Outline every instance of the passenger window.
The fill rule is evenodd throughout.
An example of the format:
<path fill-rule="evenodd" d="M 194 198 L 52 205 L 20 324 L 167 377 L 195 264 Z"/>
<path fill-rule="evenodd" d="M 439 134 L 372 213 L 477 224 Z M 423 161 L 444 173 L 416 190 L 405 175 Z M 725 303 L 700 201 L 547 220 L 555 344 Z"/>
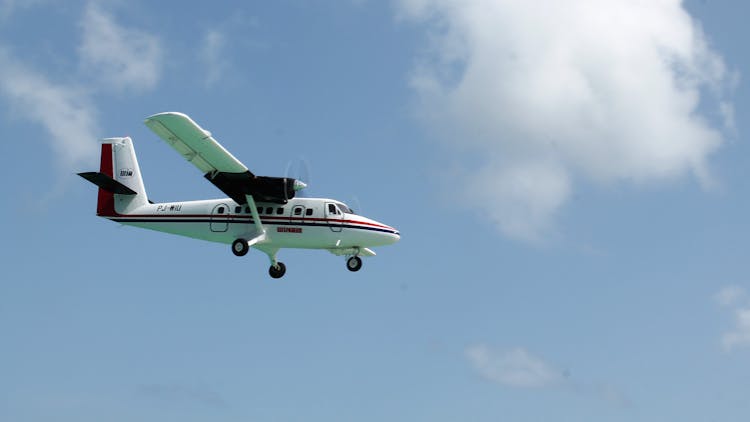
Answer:
<path fill-rule="evenodd" d="M 236 206 L 235 209 L 235 214 L 237 214 L 241 213 L 242 207 L 240 206 Z"/>
<path fill-rule="evenodd" d="M 313 210 L 312 208 L 308 208 L 307 210 L 306 208 L 306 216 L 311 216 L 313 214 Z"/>
<path fill-rule="evenodd" d="M 249 207 L 245 206 L 247 207 L 244 207 L 244 213 L 250 213 L 250 211 Z"/>
<path fill-rule="evenodd" d="M 278 215 L 282 215 L 284 211 L 284 208 L 282 207 L 278 207 L 276 210 L 276 214 Z"/>
<path fill-rule="evenodd" d="M 263 214 L 263 207 L 257 207 L 257 210 L 258 214 Z"/>
<path fill-rule="evenodd" d="M 294 215 L 298 216 L 301 215 L 302 211 L 302 208 L 295 208 L 294 211 Z"/>
<path fill-rule="evenodd" d="M 266 214 L 270 214 L 269 215 L 273 213 L 273 208 L 271 207 L 267 207 L 266 210 Z"/>
<path fill-rule="evenodd" d="M 337 212 L 337 210 L 334 204 L 328 204 L 328 210 L 329 214 L 336 214 Z"/>
<path fill-rule="evenodd" d="M 217 209 L 217 213 L 220 214 L 224 214 L 224 210 L 225 211 L 224 207 L 220 207 Z"/>

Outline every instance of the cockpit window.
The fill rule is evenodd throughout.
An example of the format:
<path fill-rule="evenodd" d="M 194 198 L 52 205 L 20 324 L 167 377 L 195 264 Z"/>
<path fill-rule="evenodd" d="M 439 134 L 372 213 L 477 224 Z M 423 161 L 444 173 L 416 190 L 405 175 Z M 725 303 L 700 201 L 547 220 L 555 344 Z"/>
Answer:
<path fill-rule="evenodd" d="M 347 206 L 343 204 L 339 203 L 338 205 L 337 203 L 338 208 L 340 209 L 342 213 L 353 214 L 355 213 Z"/>
<path fill-rule="evenodd" d="M 331 214 L 338 214 L 338 211 L 335 205 L 330 203 L 328 205 L 328 213 Z"/>

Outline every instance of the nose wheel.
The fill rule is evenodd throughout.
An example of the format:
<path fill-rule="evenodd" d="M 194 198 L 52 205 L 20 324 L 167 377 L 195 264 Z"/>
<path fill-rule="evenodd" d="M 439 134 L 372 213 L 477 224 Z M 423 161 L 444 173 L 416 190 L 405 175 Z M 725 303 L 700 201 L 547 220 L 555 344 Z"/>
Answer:
<path fill-rule="evenodd" d="M 285 274 L 286 270 L 285 264 L 282 262 L 277 262 L 276 265 L 273 265 L 269 267 L 269 274 L 272 278 L 276 279 L 281 278 Z"/>
<path fill-rule="evenodd" d="M 349 271 L 355 272 L 360 270 L 362 266 L 362 259 L 357 256 L 353 256 L 348 259 L 346 264 Z"/>

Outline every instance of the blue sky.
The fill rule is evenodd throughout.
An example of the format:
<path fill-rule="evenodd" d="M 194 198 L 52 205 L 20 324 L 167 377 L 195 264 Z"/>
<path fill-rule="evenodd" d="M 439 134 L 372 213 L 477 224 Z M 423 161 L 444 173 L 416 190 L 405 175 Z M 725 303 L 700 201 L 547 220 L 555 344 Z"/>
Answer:
<path fill-rule="evenodd" d="M 453 420 L 746 421 L 750 413 L 750 293 L 747 233 L 749 155 L 743 122 L 748 119 L 746 4 L 737 1 L 555 2 L 421 0 L 211 3 L 0 1 L 0 125 L 2 129 L 4 273 L 0 284 L 0 421 L 150 421 Z M 165 201 L 219 197 L 220 193 L 143 125 L 144 117 L 162 111 L 186 112 L 257 174 L 282 175 L 291 159 L 311 163 L 311 194 L 341 199 L 403 232 L 401 243 L 378 250 L 359 273 L 346 272 L 343 260 L 321 251 L 281 251 L 288 273 L 278 282 L 267 277 L 267 257 L 255 251 L 238 260 L 226 246 L 123 227 L 95 217 L 95 189 L 74 174 L 97 168 L 99 138 L 129 135 L 134 141 L 150 199 Z"/>

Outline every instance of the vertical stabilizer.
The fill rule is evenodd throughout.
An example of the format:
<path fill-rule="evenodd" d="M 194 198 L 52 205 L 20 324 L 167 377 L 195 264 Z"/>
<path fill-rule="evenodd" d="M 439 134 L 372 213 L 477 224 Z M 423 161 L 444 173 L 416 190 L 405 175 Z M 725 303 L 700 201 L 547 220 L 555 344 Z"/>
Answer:
<path fill-rule="evenodd" d="M 110 138 L 102 141 L 111 144 L 113 163 L 113 178 L 118 182 L 135 191 L 137 195 L 132 195 L 114 194 L 114 201 L 115 211 L 120 214 L 126 214 L 133 211 L 137 208 L 148 203 L 146 192 L 132 141 L 129 137 L 122 138 Z"/>
<path fill-rule="evenodd" d="M 109 138 L 102 141 L 100 168 L 99 173 L 79 173 L 83 177 L 99 186 L 97 208 L 97 215 L 105 217 L 121 214 L 127 214 L 148 203 L 145 187 L 141 175 L 132 141 L 128 136 L 124 138 Z"/>

